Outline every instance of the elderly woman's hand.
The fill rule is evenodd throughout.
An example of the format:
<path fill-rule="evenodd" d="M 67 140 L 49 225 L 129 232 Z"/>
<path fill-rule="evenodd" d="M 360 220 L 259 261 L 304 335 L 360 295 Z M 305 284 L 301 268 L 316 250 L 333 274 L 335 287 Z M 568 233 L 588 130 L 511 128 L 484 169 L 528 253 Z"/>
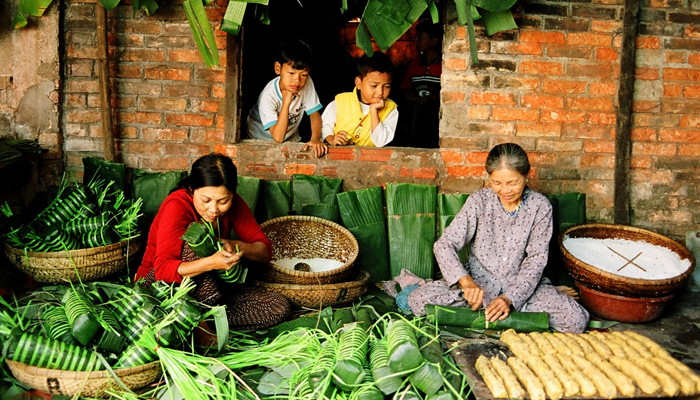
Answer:
<path fill-rule="evenodd" d="M 483 302 L 484 292 L 473 280 L 470 276 L 466 275 L 458 280 L 463 292 L 463 297 L 467 302 L 470 306 L 473 311 L 477 310 L 482 306 Z"/>
<path fill-rule="evenodd" d="M 486 308 L 485 312 L 485 316 L 488 321 L 492 323 L 498 320 L 503 320 L 508 316 L 510 312 L 511 302 L 506 296 L 502 294 L 492 300 Z"/>

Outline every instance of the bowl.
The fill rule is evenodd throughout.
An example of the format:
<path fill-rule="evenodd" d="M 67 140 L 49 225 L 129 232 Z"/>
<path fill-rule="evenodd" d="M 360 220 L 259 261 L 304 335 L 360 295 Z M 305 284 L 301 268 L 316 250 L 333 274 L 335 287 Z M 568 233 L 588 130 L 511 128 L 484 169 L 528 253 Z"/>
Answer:
<path fill-rule="evenodd" d="M 602 318 L 609 320 L 631 323 L 639 323 L 651 321 L 659 317 L 662 313 L 668 301 L 672 299 L 675 295 L 669 295 L 662 297 L 632 297 L 609 294 L 589 288 L 579 282 L 574 282 L 579 289 L 581 301 L 585 308 L 594 314 Z"/>
<path fill-rule="evenodd" d="M 664 297 L 675 292 L 684 287 L 695 266 L 695 260 L 691 252 L 678 242 L 657 233 L 639 228 L 613 224 L 586 224 L 569 227 L 558 236 L 558 241 L 564 264 L 574 279 L 588 288 L 610 294 L 633 297 Z M 562 243 L 569 238 L 625 239 L 644 242 L 654 245 L 664 247 L 674 252 L 683 260 L 687 260 L 691 263 L 686 270 L 677 276 L 665 279 L 645 279 L 625 277 L 603 270 L 580 260 L 572 255 Z"/>
<path fill-rule="evenodd" d="M 255 284 L 264 289 L 273 291 L 281 294 L 288 298 L 293 305 L 301 307 L 307 307 L 316 309 L 351 302 L 357 300 L 361 295 L 365 293 L 368 287 L 370 275 L 367 271 L 360 270 L 350 281 L 341 283 L 319 284 L 303 285 L 295 284 L 275 283 L 256 281 Z"/>
<path fill-rule="evenodd" d="M 335 222 L 312 216 L 286 216 L 277 218 L 265 222 L 260 226 L 271 242 L 272 246 L 272 254 L 271 261 L 261 272 L 262 280 L 273 283 L 284 283 L 308 285 L 313 284 L 336 283 L 350 279 L 353 273 L 353 266 L 358 254 L 359 248 L 357 241 L 350 231 Z M 293 258 L 302 259 L 309 259 L 320 258 L 340 261 L 342 265 L 337 268 L 325 271 L 315 272 L 310 272 L 281 267 L 271 263 L 277 260 Z"/>

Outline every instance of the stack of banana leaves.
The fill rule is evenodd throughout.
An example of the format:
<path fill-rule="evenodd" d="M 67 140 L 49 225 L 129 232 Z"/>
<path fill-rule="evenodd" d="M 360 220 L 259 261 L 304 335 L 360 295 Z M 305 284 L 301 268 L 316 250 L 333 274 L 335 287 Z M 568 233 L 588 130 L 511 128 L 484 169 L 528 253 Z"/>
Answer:
<path fill-rule="evenodd" d="M 158 360 L 154 350 L 158 346 L 180 346 L 191 338 L 192 331 L 207 314 L 201 305 L 193 300 L 187 293 L 195 286 L 187 279 L 178 288 L 168 287 L 164 290 L 153 287 L 145 289 L 137 285 L 121 285 L 99 282 L 94 282 L 78 287 L 65 285 L 46 287 L 9 302 L 0 298 L 0 338 L 3 358 L 38 367 L 71 371 L 87 371 L 143 365 Z M 137 343 L 149 333 L 156 342 L 156 347 L 145 348 Z"/>
<path fill-rule="evenodd" d="M 37 154 L 41 153 L 41 148 L 36 140 L 16 139 L 11 139 L 5 138 L 0 140 L 0 166 L 9 164 L 18 159 L 24 154 Z"/>
<path fill-rule="evenodd" d="M 35 252 L 43 252 L 66 251 L 104 246 L 138 236 L 137 222 L 142 204 L 141 198 L 134 201 L 126 199 L 123 190 L 111 190 L 112 182 L 107 183 L 103 180 L 96 180 L 82 186 L 76 185 L 67 185 L 65 178 L 59 187 L 58 193 L 48 206 L 27 223 L 21 224 L 15 219 L 12 212 L 6 204 L 0 210 L 6 221 L 0 234 L 0 238 L 12 247 Z"/>
<path fill-rule="evenodd" d="M 201 222 L 195 222 L 190 225 L 181 239 L 186 242 L 194 254 L 200 258 L 204 258 L 212 255 L 223 248 L 220 242 L 217 238 L 218 234 L 213 230 L 213 224 L 203 221 Z M 229 283 L 244 283 L 246 279 L 248 270 L 242 263 L 238 263 L 228 270 L 217 270 L 220 277 L 225 281 Z M 239 252 L 238 247 L 234 251 Z"/>

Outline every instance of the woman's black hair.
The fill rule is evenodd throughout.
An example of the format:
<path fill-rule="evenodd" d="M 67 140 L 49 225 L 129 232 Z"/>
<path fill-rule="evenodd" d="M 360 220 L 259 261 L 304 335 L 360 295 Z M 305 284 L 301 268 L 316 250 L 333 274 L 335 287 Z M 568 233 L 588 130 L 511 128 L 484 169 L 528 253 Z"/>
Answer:
<path fill-rule="evenodd" d="M 526 177 L 530 170 L 530 165 L 528 157 L 525 151 L 518 145 L 514 143 L 504 143 L 496 146 L 489 152 L 485 165 L 487 173 L 490 174 L 497 169 L 504 168 L 516 171 Z"/>
<path fill-rule="evenodd" d="M 186 188 L 192 191 L 204 187 L 211 186 L 215 187 L 222 186 L 226 187 L 231 193 L 235 194 L 237 187 L 237 169 L 230 158 L 221 154 L 214 153 L 200 157 L 193 164 L 189 176 L 180 182 L 178 188 Z"/>

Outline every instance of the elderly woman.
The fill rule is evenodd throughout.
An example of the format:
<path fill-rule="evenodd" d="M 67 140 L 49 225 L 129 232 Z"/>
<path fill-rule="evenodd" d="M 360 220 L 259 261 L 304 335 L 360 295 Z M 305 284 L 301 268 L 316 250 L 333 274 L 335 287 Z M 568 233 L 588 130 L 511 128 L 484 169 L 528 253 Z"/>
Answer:
<path fill-rule="evenodd" d="M 521 147 L 513 143 L 496 145 L 489 153 L 485 164 L 491 185 L 471 195 L 453 221 L 434 245 L 434 253 L 444 278 L 424 285 L 410 293 L 408 302 L 414 314 L 420 316 L 425 314 L 425 305 L 470 306 L 473 311 L 485 306 L 486 318 L 492 322 L 505 319 L 511 311 L 548 312 L 550 326 L 558 331 L 581 333 L 586 328 L 589 316 L 587 311 L 572 298 L 558 291 L 542 274 L 548 258 L 548 247 L 552 233 L 552 208 L 548 198 L 526 187 L 530 166 L 527 155 Z M 471 244 L 471 255 L 463 266 L 457 254 L 466 244 Z"/>
<path fill-rule="evenodd" d="M 218 277 L 217 270 L 229 270 L 244 259 L 256 262 L 267 262 L 271 254 L 271 244 L 241 197 L 236 194 L 237 180 L 237 170 L 231 159 L 223 155 L 211 154 L 197 159 L 193 164 L 189 176 L 163 202 L 151 226 L 144 257 L 134 279 L 144 279 L 147 285 L 159 279 L 168 283 L 183 281 L 184 276 L 192 278 L 197 285 L 193 295 L 200 302 L 211 305 L 219 303 L 226 304 L 229 323 L 233 330 L 258 329 L 277 324 L 287 317 L 290 311 L 289 301 L 282 295 L 243 285 L 229 285 Z M 212 223 L 215 232 L 220 232 L 223 249 L 208 257 L 199 259 L 181 238 L 192 222 L 205 221 Z"/>

